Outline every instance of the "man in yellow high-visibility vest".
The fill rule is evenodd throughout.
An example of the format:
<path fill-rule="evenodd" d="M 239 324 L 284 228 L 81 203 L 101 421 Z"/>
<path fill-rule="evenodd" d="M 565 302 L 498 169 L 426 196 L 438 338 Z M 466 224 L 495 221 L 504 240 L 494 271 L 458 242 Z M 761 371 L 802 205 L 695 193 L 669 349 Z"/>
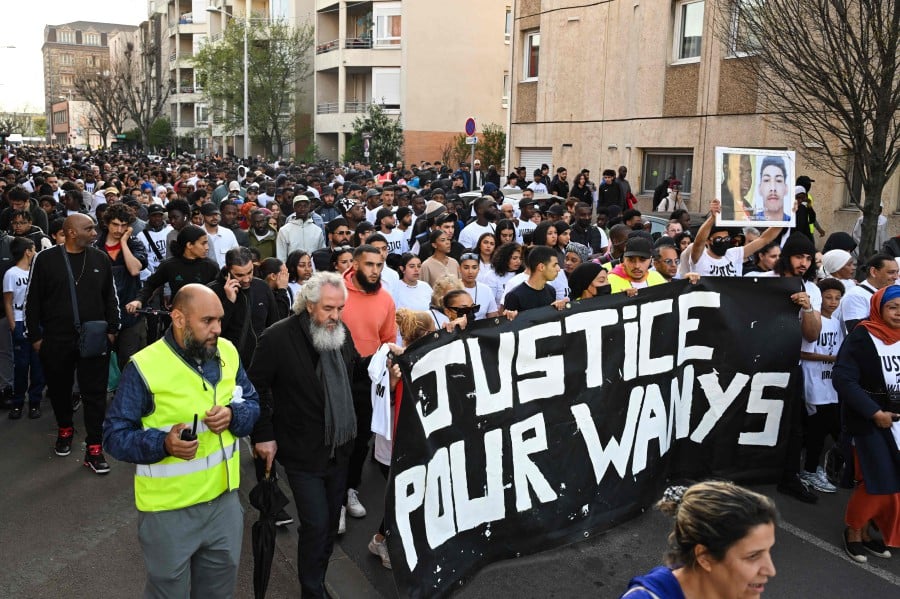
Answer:
<path fill-rule="evenodd" d="M 140 513 L 138 532 L 148 575 L 143 597 L 233 597 L 242 543 L 243 517 L 236 490 L 240 487 L 238 438 L 250 433 L 259 415 L 258 394 L 245 373 L 234 345 L 220 336 L 223 307 L 214 292 L 203 285 L 191 284 L 180 288 L 173 301 L 172 325 L 162 338 L 134 355 L 123 372 L 116 397 L 108 409 L 102 435 L 108 452 L 116 459 L 137 464 L 135 479 L 135 500 Z"/>

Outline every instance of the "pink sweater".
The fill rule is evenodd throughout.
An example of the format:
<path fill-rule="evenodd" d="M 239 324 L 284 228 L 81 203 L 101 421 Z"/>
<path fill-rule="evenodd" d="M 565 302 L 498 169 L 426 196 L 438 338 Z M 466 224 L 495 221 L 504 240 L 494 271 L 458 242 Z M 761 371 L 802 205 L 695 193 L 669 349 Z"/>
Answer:
<path fill-rule="evenodd" d="M 348 294 L 342 316 L 342 320 L 349 330 L 357 351 L 363 357 L 368 357 L 374 354 L 383 343 L 396 342 L 397 336 L 397 326 L 395 318 L 395 304 L 389 293 L 383 287 L 375 293 L 364 293 L 355 286 L 355 269 L 350 268 L 343 275 Z"/>

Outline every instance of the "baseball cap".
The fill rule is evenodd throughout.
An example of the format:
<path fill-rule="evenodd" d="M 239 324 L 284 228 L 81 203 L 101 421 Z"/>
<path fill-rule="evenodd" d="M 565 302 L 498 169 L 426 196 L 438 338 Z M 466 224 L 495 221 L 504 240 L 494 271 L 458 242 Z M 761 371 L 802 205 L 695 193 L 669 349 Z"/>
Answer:
<path fill-rule="evenodd" d="M 231 191 L 240 191 L 241 188 L 239 182 L 235 181 L 231 181 L 229 184 L 228 190 Z"/>
<path fill-rule="evenodd" d="M 651 258 L 653 249 L 652 244 L 648 239 L 641 237 L 635 237 L 627 240 L 624 257 L 639 257 L 647 259 Z"/>
<path fill-rule="evenodd" d="M 109 187 L 105 189 L 104 188 L 103 195 L 113 194 L 118 196 L 120 193 L 118 189 L 114 187 Z"/>
<path fill-rule="evenodd" d="M 806 194 L 807 192 L 806 188 L 801 185 L 797 185 L 796 187 L 795 185 L 794 195 Z"/>
<path fill-rule="evenodd" d="M 304 194 L 299 194 L 293 198 L 293 204 L 295 204 L 299 202 L 311 202 L 310 197 Z"/>
<path fill-rule="evenodd" d="M 206 203 L 201 206 L 200 211 L 201 215 L 206 216 L 216 214 L 220 214 L 220 210 L 215 204 L 211 203 Z"/>
<path fill-rule="evenodd" d="M 163 214 L 167 211 L 162 205 L 156 204 L 152 204 L 147 207 L 147 212 L 148 216 L 155 214 Z"/>
<path fill-rule="evenodd" d="M 371 188 L 373 189 L 369 189 L 366 193 L 367 198 L 381 195 L 381 192 L 376 188 Z"/>

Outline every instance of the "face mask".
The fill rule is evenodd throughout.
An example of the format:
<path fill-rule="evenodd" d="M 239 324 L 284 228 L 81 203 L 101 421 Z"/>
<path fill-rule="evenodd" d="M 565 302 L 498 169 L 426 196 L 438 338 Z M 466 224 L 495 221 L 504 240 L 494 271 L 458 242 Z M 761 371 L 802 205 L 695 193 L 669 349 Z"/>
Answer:
<path fill-rule="evenodd" d="M 641 231 L 644 229 L 643 224 L 636 224 L 632 226 L 632 230 L 637 231 Z"/>
<path fill-rule="evenodd" d="M 716 239 L 711 242 L 710 246 L 710 250 L 716 255 L 721 257 L 725 255 L 727 251 L 731 246 L 731 244 L 729 240 Z"/>
<path fill-rule="evenodd" d="M 595 296 L 602 296 L 611 294 L 611 285 L 607 284 L 608 285 L 595 286 Z"/>

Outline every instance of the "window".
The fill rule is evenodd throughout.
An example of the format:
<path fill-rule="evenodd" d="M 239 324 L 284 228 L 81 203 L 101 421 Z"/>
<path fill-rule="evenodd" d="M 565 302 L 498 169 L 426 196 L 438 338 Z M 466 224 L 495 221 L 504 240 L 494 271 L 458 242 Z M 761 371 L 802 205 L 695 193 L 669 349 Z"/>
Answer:
<path fill-rule="evenodd" d="M 198 126 L 207 124 L 209 120 L 209 113 L 207 105 L 195 105 L 195 121 Z"/>
<path fill-rule="evenodd" d="M 757 53 L 760 47 L 760 42 L 757 35 L 761 27 L 755 13 L 760 7 L 762 0 L 739 0 L 736 4 L 732 18 L 731 44 L 730 51 L 733 56 L 744 56 Z"/>
<path fill-rule="evenodd" d="M 503 82 L 501 103 L 503 108 L 508 108 L 509 103 L 510 87 L 510 77 L 509 72 L 504 72 L 503 78 Z"/>
<path fill-rule="evenodd" d="M 674 175 L 682 184 L 682 193 L 689 196 L 691 192 L 693 150 L 649 150 L 644 153 L 643 169 L 641 180 L 641 193 L 652 194 L 656 187 L 669 177 Z"/>
<path fill-rule="evenodd" d="M 534 80 L 538 79 L 539 65 L 540 37 L 540 32 L 536 31 L 525 34 L 525 41 L 524 46 L 525 52 L 523 80 Z"/>
<path fill-rule="evenodd" d="M 374 47 L 398 47 L 401 42 L 401 3 L 377 3 L 374 8 Z"/>
<path fill-rule="evenodd" d="M 513 24 L 512 11 L 511 7 L 506 7 L 505 16 L 505 27 L 504 32 L 505 42 L 509 43 L 511 35 Z"/>
<path fill-rule="evenodd" d="M 386 111 L 398 112 L 400 109 L 400 68 L 372 68 L 372 103 L 381 104 Z"/>
<path fill-rule="evenodd" d="M 60 84 L 65 86 L 69 86 L 74 85 L 74 79 L 72 74 L 60 74 Z"/>
<path fill-rule="evenodd" d="M 64 66 L 74 66 L 74 56 L 71 54 L 60 54 L 60 64 Z"/>
<path fill-rule="evenodd" d="M 101 38 L 99 33 L 84 33 L 84 44 L 92 46 L 100 46 Z"/>
<path fill-rule="evenodd" d="M 675 14 L 675 33 L 674 37 L 675 45 L 673 56 L 675 62 L 697 62 L 700 58 L 704 16 L 704 0 L 680 0 L 676 3 Z"/>
<path fill-rule="evenodd" d="M 862 178 L 859 173 L 858 169 L 854 165 L 854 161 L 851 155 L 847 160 L 847 166 L 850 177 L 849 185 L 845 183 L 844 198 L 841 208 L 847 209 L 858 210 L 857 205 L 853 203 L 854 196 L 862 204 L 865 200 L 864 191 L 862 187 Z"/>
<path fill-rule="evenodd" d="M 71 44 L 75 44 L 75 32 L 71 30 L 62 30 L 58 32 L 58 40 L 60 43 Z"/>

